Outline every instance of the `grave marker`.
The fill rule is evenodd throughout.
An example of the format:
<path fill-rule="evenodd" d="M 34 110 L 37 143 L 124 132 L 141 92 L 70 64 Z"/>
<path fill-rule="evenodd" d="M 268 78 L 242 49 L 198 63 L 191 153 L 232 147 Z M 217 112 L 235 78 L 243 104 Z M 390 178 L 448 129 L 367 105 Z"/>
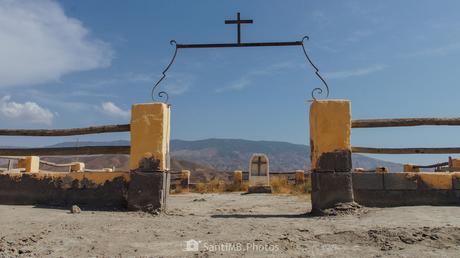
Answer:
<path fill-rule="evenodd" d="M 251 156 L 249 167 L 249 188 L 248 193 L 270 193 L 272 192 L 270 184 L 269 175 L 269 160 L 267 155 L 260 153 L 256 153 Z"/>

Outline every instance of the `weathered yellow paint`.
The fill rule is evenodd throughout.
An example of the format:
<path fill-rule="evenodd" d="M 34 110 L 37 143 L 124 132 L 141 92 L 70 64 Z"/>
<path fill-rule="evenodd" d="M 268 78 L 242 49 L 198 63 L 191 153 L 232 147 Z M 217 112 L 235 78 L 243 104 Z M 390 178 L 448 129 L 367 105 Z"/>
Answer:
<path fill-rule="evenodd" d="M 18 160 L 18 168 L 22 168 L 25 169 L 25 172 L 30 173 L 34 173 L 39 171 L 40 159 L 38 156 L 27 156 L 22 159 Z"/>
<path fill-rule="evenodd" d="M 305 181 L 305 177 L 304 172 L 303 170 L 296 170 L 295 173 L 295 182 L 298 183 L 303 183 Z"/>
<path fill-rule="evenodd" d="M 130 168 L 132 170 L 139 168 L 139 163 L 146 153 L 151 153 L 155 158 L 160 160 L 160 170 L 169 170 L 169 152 L 170 130 L 170 106 L 163 103 L 153 103 L 149 104 L 137 104 L 132 106 L 131 129 Z"/>
<path fill-rule="evenodd" d="M 420 172 L 420 169 L 418 168 L 413 167 L 416 165 L 410 164 L 404 164 L 403 169 L 404 172 Z"/>
<path fill-rule="evenodd" d="M 183 170 L 181 171 L 181 175 L 180 175 L 182 180 L 189 180 L 190 178 L 190 171 L 188 170 Z"/>
<path fill-rule="evenodd" d="M 125 181 L 129 182 L 130 180 L 130 172 L 84 172 L 84 178 L 97 184 L 103 184 L 107 181 L 111 181 L 116 178 L 121 177 L 123 177 Z"/>
<path fill-rule="evenodd" d="M 243 179 L 243 174 L 241 170 L 235 170 L 233 174 L 233 178 L 235 183 L 237 183 L 241 184 Z"/>
<path fill-rule="evenodd" d="M 311 155 L 311 163 L 312 169 L 316 169 L 318 159 L 324 153 L 347 150 L 345 151 L 351 151 L 350 139 L 351 125 L 351 103 L 347 100 L 316 100 L 318 101 L 313 101 L 310 107 L 310 142 L 312 150 Z"/>
<path fill-rule="evenodd" d="M 85 168 L 85 163 L 81 162 L 75 162 L 71 165 L 70 170 L 73 172 L 84 172 Z"/>
<path fill-rule="evenodd" d="M 445 190 L 449 190 L 452 189 L 452 173 L 441 173 L 437 172 L 435 173 L 418 173 L 419 176 L 422 181 L 429 187 L 435 189 Z"/>

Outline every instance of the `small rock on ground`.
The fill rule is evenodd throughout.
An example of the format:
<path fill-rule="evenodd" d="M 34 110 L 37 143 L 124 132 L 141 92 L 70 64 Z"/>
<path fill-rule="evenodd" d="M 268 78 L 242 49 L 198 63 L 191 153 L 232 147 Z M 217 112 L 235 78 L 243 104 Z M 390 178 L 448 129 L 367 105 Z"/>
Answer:
<path fill-rule="evenodd" d="M 71 209 L 70 210 L 71 213 L 73 214 L 77 214 L 81 212 L 81 211 L 80 207 L 76 205 L 72 205 Z"/>

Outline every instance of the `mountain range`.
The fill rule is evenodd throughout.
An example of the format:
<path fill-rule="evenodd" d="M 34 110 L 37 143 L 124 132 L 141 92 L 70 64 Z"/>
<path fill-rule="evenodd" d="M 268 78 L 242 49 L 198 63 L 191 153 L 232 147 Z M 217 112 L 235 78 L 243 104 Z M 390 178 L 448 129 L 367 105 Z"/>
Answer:
<path fill-rule="evenodd" d="M 187 165 L 207 169 L 213 169 L 219 171 L 232 171 L 238 169 L 247 170 L 250 156 L 254 153 L 263 153 L 267 154 L 269 158 L 271 171 L 293 171 L 297 169 L 301 169 L 308 170 L 310 166 L 310 146 L 304 145 L 273 141 L 256 141 L 237 139 L 206 139 L 204 140 L 189 141 L 183 140 L 172 140 L 170 145 L 172 162 L 172 167 L 184 169 Z M 402 171 L 402 165 L 373 158 L 358 154 L 353 154 L 353 166 L 372 169 L 378 166 L 383 166 L 387 167 L 392 171 Z M 78 146 L 87 146 L 104 145 L 108 146 L 121 145 L 130 145 L 129 141 L 121 140 L 116 141 L 104 142 L 79 142 Z M 72 147 L 77 145 L 77 142 L 64 142 L 47 147 Z M 114 162 L 123 169 L 127 168 L 127 158 Z M 103 157 L 96 156 L 100 163 Z M 124 155 L 111 155 L 107 157 L 120 156 Z"/>

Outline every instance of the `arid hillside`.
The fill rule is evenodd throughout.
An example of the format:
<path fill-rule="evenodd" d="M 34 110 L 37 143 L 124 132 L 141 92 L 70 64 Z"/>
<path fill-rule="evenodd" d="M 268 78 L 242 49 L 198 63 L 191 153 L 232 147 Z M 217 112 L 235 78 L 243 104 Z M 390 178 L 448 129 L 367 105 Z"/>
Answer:
<path fill-rule="evenodd" d="M 294 144 L 285 142 L 267 141 L 255 141 L 236 139 L 207 139 L 194 141 L 174 140 L 171 141 L 171 156 L 173 160 L 187 161 L 193 163 L 184 163 L 173 165 L 173 169 L 179 169 L 182 165 L 191 164 L 205 168 L 210 168 L 216 171 L 232 171 L 238 169 L 247 170 L 250 156 L 254 153 L 263 153 L 267 154 L 270 160 L 270 169 L 273 171 L 293 171 L 299 169 L 307 170 L 310 166 L 310 149 L 308 145 Z M 371 169 L 377 166 L 385 166 L 390 168 L 390 171 L 402 171 L 402 165 L 368 157 L 364 155 L 353 154 L 353 163 L 354 167 L 362 167 Z M 129 145 L 129 141 L 114 141 L 110 142 L 79 142 L 77 146 L 106 145 Z M 108 156 L 107 160 L 101 157 L 98 157 L 88 162 L 91 164 L 110 167 L 112 157 Z M 66 142 L 54 145 L 51 147 L 67 147 L 76 146 L 76 142 Z M 117 167 L 124 168 L 123 162 L 114 161 Z M 183 167 L 194 171 L 193 166 L 191 168 Z M 119 161 L 126 161 L 123 157 Z"/>

